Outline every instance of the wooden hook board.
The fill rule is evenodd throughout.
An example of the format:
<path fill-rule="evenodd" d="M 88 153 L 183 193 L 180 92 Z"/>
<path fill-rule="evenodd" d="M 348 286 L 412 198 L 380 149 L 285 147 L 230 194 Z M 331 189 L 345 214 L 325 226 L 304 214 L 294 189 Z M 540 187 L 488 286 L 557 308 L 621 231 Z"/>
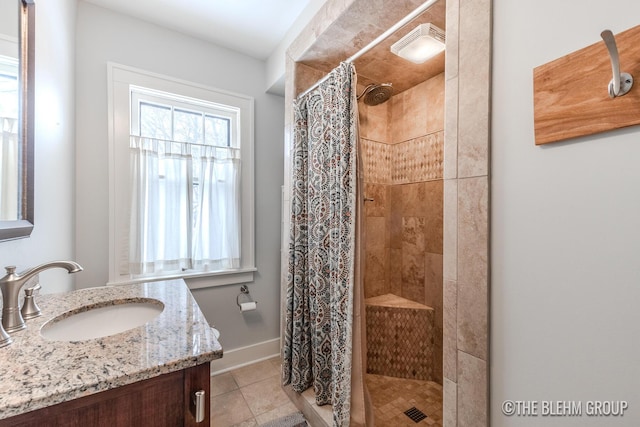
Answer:
<path fill-rule="evenodd" d="M 631 74 L 634 78 L 634 85 L 626 95 L 614 98 L 609 97 L 607 88 L 612 76 L 612 68 L 609 54 L 603 40 L 534 69 L 534 114 L 535 144 L 539 145 L 602 132 L 629 126 L 640 124 L 640 25 L 615 35 L 620 61 L 620 71 Z"/>

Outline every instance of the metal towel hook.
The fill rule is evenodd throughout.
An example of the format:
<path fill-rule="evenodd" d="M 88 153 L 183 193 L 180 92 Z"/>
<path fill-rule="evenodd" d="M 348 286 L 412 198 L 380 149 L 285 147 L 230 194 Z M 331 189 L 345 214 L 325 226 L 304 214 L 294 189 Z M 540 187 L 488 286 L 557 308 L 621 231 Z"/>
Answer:
<path fill-rule="evenodd" d="M 613 98 L 624 95 L 629 92 L 629 91 L 633 85 L 633 78 L 629 73 L 620 73 L 619 57 L 614 35 L 610 30 L 603 30 L 601 36 L 604 41 L 609 53 L 611 61 L 613 77 L 608 86 L 608 92 L 610 97 Z"/>

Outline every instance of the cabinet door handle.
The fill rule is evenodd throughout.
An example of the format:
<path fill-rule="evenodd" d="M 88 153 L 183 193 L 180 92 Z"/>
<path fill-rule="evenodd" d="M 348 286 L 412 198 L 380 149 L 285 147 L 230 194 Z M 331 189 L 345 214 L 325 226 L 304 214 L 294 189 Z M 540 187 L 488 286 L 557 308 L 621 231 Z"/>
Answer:
<path fill-rule="evenodd" d="M 195 409 L 195 413 L 194 415 L 196 423 L 199 423 L 205 420 L 205 399 L 206 395 L 204 390 L 200 390 L 195 392 L 193 396 L 193 401 Z"/>

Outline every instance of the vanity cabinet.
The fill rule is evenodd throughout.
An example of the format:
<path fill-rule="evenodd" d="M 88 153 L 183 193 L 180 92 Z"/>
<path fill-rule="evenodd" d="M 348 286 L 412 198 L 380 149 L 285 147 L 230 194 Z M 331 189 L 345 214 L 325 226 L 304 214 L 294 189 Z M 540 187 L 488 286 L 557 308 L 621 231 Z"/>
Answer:
<path fill-rule="evenodd" d="M 182 370 L 165 374 L 128 385 L 108 390 L 5 419 L 0 420 L 0 427 L 31 427 L 60 426 L 123 427 L 127 426 L 206 427 L 210 426 L 210 363 L 205 363 L 200 365 Z M 198 424 L 194 418 L 195 410 L 193 401 L 194 393 L 200 390 L 205 390 L 205 409 L 204 420 Z"/>

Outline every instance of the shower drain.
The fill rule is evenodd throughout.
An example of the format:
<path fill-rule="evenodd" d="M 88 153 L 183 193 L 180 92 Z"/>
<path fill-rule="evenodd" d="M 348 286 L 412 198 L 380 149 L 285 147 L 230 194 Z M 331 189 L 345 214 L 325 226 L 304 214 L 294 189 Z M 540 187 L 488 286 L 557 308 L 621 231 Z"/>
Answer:
<path fill-rule="evenodd" d="M 405 416 L 406 415 L 417 424 L 419 422 L 428 417 L 423 412 L 419 410 L 415 407 L 413 407 L 404 412 Z"/>

